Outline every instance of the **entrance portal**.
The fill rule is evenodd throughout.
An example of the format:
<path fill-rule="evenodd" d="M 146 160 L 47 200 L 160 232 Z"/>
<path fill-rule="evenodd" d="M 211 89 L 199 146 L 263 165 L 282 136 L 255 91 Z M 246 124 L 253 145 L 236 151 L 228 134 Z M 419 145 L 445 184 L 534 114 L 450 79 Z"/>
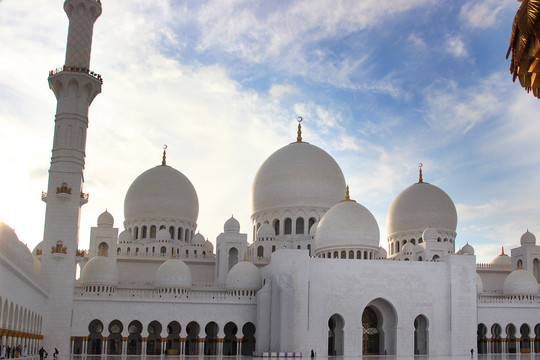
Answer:
<path fill-rule="evenodd" d="M 376 312 L 370 307 L 366 307 L 362 315 L 363 339 L 363 355 L 379 355 L 379 335 L 378 325 L 379 321 Z"/>
<path fill-rule="evenodd" d="M 343 333 L 344 321 L 342 317 L 338 314 L 334 314 L 328 321 L 328 356 L 343 356 Z"/>

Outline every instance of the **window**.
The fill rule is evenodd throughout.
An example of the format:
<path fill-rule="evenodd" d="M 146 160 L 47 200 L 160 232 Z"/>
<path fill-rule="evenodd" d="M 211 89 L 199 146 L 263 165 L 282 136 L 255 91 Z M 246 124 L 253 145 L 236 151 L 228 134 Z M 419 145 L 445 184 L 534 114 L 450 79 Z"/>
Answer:
<path fill-rule="evenodd" d="M 289 235 L 292 234 L 292 220 L 290 218 L 286 218 L 285 220 L 284 227 L 284 233 L 285 235 Z"/>
<path fill-rule="evenodd" d="M 275 235 L 279 235 L 280 231 L 280 221 L 281 220 L 278 219 L 274 220 L 274 227 Z"/>
<path fill-rule="evenodd" d="M 296 219 L 296 234 L 304 234 L 304 219 L 300 217 Z"/>

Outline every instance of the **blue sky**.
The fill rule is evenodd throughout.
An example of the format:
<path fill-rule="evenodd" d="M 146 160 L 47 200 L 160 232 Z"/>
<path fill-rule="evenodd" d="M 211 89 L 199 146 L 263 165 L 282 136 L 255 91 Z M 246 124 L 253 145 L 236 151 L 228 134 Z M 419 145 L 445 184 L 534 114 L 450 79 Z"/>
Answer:
<path fill-rule="evenodd" d="M 90 107 L 84 191 L 90 192 L 90 201 L 82 210 L 80 248 L 87 248 L 90 226 L 95 226 L 97 216 L 107 207 L 120 227 L 123 220 L 123 199 L 130 184 L 141 172 L 160 163 L 163 143 L 168 145 L 168 164 L 183 172 L 193 183 L 200 199 L 199 231 L 213 242 L 231 213 L 240 220 L 243 232 L 250 232 L 250 185 L 259 166 L 272 152 L 296 139 L 296 116 L 303 116 L 304 140 L 329 151 L 342 168 L 354 198 L 373 212 L 381 229 L 381 244 L 386 247 L 385 214 L 397 194 L 417 180 L 418 163 L 424 163 L 424 180 L 442 188 L 454 199 L 458 212 L 457 247 L 469 242 L 475 247 L 479 262 L 487 262 L 500 253 L 500 247 L 514 248 L 527 228 L 534 233 L 540 231 L 540 122 L 540 101 L 511 81 L 506 53 L 512 21 L 519 4 L 514 0 L 307 1 L 182 1 L 103 0 L 103 13 L 94 28 L 91 68 L 104 76 L 103 91 Z M 44 208 L 39 192 L 46 189 L 56 101 L 46 82 L 48 71 L 63 64 L 68 22 L 60 0 L 1 0 L 0 5 L 0 97 L 0 219 L 16 229 L 20 239 L 32 248 L 42 239 Z"/>

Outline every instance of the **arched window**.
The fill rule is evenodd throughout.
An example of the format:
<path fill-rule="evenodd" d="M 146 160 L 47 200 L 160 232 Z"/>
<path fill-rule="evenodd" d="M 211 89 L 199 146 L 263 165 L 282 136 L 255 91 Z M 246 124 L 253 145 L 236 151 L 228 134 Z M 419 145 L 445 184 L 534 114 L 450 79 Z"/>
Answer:
<path fill-rule="evenodd" d="M 189 242 L 189 229 L 186 228 L 185 231 L 184 241 L 187 242 Z"/>
<path fill-rule="evenodd" d="M 296 234 L 304 234 L 304 219 L 300 217 L 296 219 Z"/>
<path fill-rule="evenodd" d="M 259 246 L 257 249 L 257 256 L 262 258 L 263 256 L 264 258 L 264 250 L 263 246 Z"/>
<path fill-rule="evenodd" d="M 425 316 L 419 314 L 414 321 L 414 355 L 428 355 L 429 346 L 428 329 L 428 322 Z"/>
<path fill-rule="evenodd" d="M 150 229 L 150 238 L 155 238 L 156 236 L 156 226 L 154 225 L 152 225 Z"/>
<path fill-rule="evenodd" d="M 280 233 L 280 221 L 279 219 L 275 219 L 273 224 L 275 233 L 275 235 L 279 235 Z"/>
<path fill-rule="evenodd" d="M 292 220 L 290 218 L 286 218 L 284 224 L 284 233 L 285 235 L 289 235 L 292 234 Z"/>
<path fill-rule="evenodd" d="M 142 237 L 143 239 L 147 237 L 147 226 L 142 226 Z"/>
<path fill-rule="evenodd" d="M 234 247 L 229 250 L 228 268 L 229 272 L 235 264 L 236 265 L 238 262 L 238 250 Z"/>
<path fill-rule="evenodd" d="M 522 268 L 523 267 L 523 263 L 521 259 L 520 258 L 517 262 L 517 266 L 518 268 Z"/>
<path fill-rule="evenodd" d="M 346 257 L 346 251 L 341 251 L 341 259 L 345 259 Z"/>
<path fill-rule="evenodd" d="M 299 245 L 297 245 L 297 249 L 301 249 L 301 246 Z"/>
<path fill-rule="evenodd" d="M 108 256 L 108 249 L 109 247 L 107 243 L 105 242 L 103 242 L 98 245 L 98 254 L 102 255 L 103 256 Z"/>
<path fill-rule="evenodd" d="M 350 250 L 352 251 L 349 251 L 349 257 L 347 258 L 351 259 L 354 259 L 354 251 Z"/>
<path fill-rule="evenodd" d="M 275 252 L 276 250 L 276 246 L 274 245 L 272 245 L 272 252 Z"/>
<path fill-rule="evenodd" d="M 309 256 L 312 256 L 311 251 L 311 244 L 309 244 L 308 243 L 307 248 L 309 251 Z"/>
<path fill-rule="evenodd" d="M 139 229 L 140 228 L 136 227 L 134 229 L 134 239 L 138 239 L 139 233 Z"/>
<path fill-rule="evenodd" d="M 172 240 L 173 239 L 174 239 L 175 234 L 175 230 L 174 226 L 170 226 L 169 228 L 169 232 Z"/>
<path fill-rule="evenodd" d="M 334 257 L 335 258 L 339 258 L 339 255 L 337 251 L 335 251 L 334 254 L 333 258 Z"/>
<path fill-rule="evenodd" d="M 315 225 L 316 219 L 312 217 L 311 217 L 308 222 L 308 233 L 309 231 L 313 225 L 314 223 Z"/>
<path fill-rule="evenodd" d="M 182 240 L 183 233 L 183 229 L 184 228 L 180 227 L 179 226 L 177 234 L 177 238 L 178 240 Z"/>

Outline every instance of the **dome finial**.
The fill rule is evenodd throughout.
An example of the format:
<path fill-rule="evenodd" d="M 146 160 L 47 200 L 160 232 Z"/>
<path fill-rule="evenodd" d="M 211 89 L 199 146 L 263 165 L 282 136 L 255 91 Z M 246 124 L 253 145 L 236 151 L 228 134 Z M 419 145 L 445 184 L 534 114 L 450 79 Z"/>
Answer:
<path fill-rule="evenodd" d="M 163 149 L 164 149 L 163 153 L 162 162 L 162 166 L 166 166 L 166 153 L 167 145 L 165 145 L 167 144 L 163 145 Z"/>
<path fill-rule="evenodd" d="M 349 188 L 348 184 L 346 187 L 346 192 L 345 199 L 339 202 L 343 202 L 350 201 L 355 202 L 355 201 L 350 199 Z"/>
<path fill-rule="evenodd" d="M 297 142 L 300 143 L 302 142 L 302 138 L 301 123 L 303 119 L 301 116 L 299 116 L 297 117 L 298 125 L 297 138 Z"/>
<path fill-rule="evenodd" d="M 423 183 L 422 169 L 423 165 L 422 163 L 419 163 L 419 179 L 418 183 Z"/>
<path fill-rule="evenodd" d="M 502 246 L 502 250 L 501 255 L 505 255 L 504 250 L 504 246 Z"/>

